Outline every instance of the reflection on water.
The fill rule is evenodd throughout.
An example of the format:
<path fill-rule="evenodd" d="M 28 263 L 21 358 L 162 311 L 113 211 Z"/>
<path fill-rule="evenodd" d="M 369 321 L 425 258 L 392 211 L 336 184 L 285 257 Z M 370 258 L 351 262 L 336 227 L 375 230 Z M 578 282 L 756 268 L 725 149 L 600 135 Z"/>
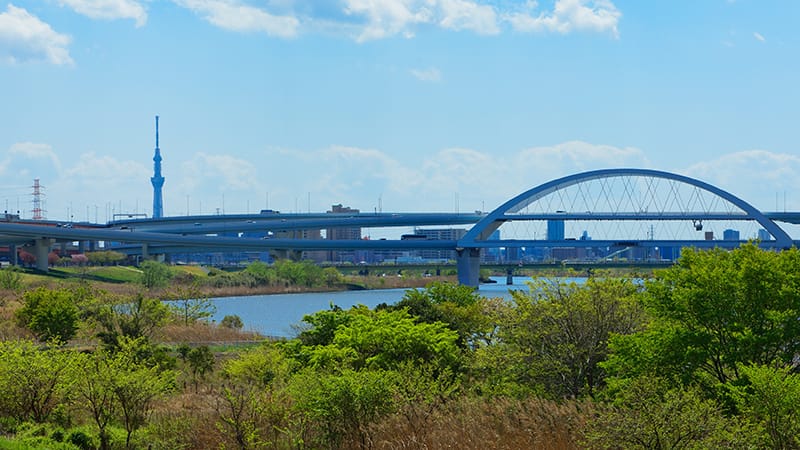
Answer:
<path fill-rule="evenodd" d="M 212 299 L 217 309 L 212 319 L 218 322 L 226 315 L 238 315 L 242 320 L 246 330 L 256 331 L 264 335 L 280 337 L 293 337 L 296 333 L 292 326 L 300 323 L 304 315 L 327 309 L 333 304 L 345 309 L 361 303 L 371 309 L 382 303 L 392 304 L 398 302 L 403 296 L 407 289 L 387 289 L 382 290 L 347 291 L 339 292 L 282 294 L 232 297 Z M 498 297 L 510 299 L 509 289 L 527 290 L 526 282 L 531 279 L 527 277 L 514 277 L 512 286 L 506 285 L 506 277 L 492 277 L 497 283 L 481 285 L 479 292 L 486 297 Z"/>

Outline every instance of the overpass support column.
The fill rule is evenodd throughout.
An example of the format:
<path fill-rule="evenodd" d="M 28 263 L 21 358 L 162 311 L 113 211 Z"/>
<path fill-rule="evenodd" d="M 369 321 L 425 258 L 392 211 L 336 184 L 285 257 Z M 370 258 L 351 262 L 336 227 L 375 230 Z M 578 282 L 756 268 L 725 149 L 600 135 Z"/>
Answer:
<path fill-rule="evenodd" d="M 470 286 L 477 289 L 479 285 L 480 269 L 480 249 L 476 248 L 463 248 L 456 250 L 457 254 L 457 264 L 458 280 L 460 285 Z"/>
<path fill-rule="evenodd" d="M 143 243 L 142 246 L 142 260 L 148 260 L 150 257 L 148 245 L 147 243 Z"/>
<path fill-rule="evenodd" d="M 34 254 L 36 258 L 36 263 L 37 269 L 44 272 L 48 271 L 49 267 L 48 262 L 48 257 L 53 240 L 48 238 L 40 238 L 35 241 L 34 250 Z"/>
<path fill-rule="evenodd" d="M 18 250 L 16 244 L 10 244 L 9 246 L 9 250 L 10 256 L 9 254 L 10 261 L 13 266 L 17 266 L 19 265 L 18 256 Z"/>

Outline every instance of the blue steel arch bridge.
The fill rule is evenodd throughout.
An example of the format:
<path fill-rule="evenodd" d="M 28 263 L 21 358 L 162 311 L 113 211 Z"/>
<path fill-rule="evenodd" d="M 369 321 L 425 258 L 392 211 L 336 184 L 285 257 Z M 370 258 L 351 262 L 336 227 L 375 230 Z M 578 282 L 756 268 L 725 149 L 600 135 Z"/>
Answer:
<path fill-rule="evenodd" d="M 15 250 L 20 247 L 32 247 L 39 269 L 47 271 L 47 255 L 53 246 L 65 242 L 105 242 L 122 244 L 114 249 L 146 257 L 164 254 L 217 251 L 257 251 L 290 252 L 314 250 L 411 250 L 428 249 L 455 250 L 460 284 L 478 286 L 481 252 L 502 249 L 550 259 L 606 259 L 623 254 L 634 258 L 669 259 L 685 246 L 733 248 L 755 238 L 763 248 L 784 249 L 798 245 L 778 223 L 800 224 L 800 212 L 762 212 L 735 195 L 700 180 L 668 172 L 647 169 L 617 168 L 578 173 L 550 181 L 519 194 L 489 213 L 326 213 L 286 214 L 268 211 L 257 214 L 245 214 L 148 218 L 127 218 L 103 224 L 44 221 L 23 221 L 8 215 L 0 224 L 0 244 Z M 331 229 L 348 227 L 390 228 L 469 225 L 469 229 L 460 239 L 444 240 L 410 239 L 301 239 L 286 237 L 289 230 Z M 246 237 L 253 232 L 267 233 L 268 239 Z"/>

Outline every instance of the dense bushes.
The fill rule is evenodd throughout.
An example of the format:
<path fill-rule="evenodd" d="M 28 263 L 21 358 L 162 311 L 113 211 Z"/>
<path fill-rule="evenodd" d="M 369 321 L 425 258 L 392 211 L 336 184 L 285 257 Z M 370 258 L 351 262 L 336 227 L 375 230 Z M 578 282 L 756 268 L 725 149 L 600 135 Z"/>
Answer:
<path fill-rule="evenodd" d="M 800 354 L 800 255 L 796 250 L 774 253 L 747 246 L 731 252 L 686 250 L 680 263 L 644 282 L 599 274 L 579 284 L 547 279 L 532 282 L 528 292 L 514 292 L 512 302 L 485 299 L 468 289 L 441 283 L 408 292 L 396 306 L 335 308 L 306 316 L 296 338 L 225 353 L 200 345 L 184 345 L 170 352 L 156 345 L 158 328 L 171 316 L 185 323 L 201 318 L 188 303 L 170 309 L 147 297 L 100 301 L 84 291 L 75 297 L 81 323 L 93 323 L 106 345 L 87 353 L 29 342 L 1 342 L 0 346 L 0 431 L 24 439 L 34 438 L 73 448 L 273 448 L 277 449 L 374 448 L 798 448 L 800 432 L 800 377 L 795 366 Z M 254 265 L 238 275 L 259 283 L 306 282 L 297 267 Z M 34 301 L 20 317 L 30 317 Z"/>

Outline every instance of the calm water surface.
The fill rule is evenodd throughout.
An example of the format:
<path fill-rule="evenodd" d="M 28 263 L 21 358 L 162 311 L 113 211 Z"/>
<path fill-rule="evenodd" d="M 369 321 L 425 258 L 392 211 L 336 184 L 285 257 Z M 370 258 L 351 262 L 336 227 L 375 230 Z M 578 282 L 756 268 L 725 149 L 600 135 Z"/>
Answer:
<path fill-rule="evenodd" d="M 327 309 L 333 304 L 345 309 L 360 304 L 372 308 L 381 303 L 394 304 L 402 298 L 407 289 L 385 289 L 381 290 L 349 291 L 317 293 L 281 294 L 217 298 L 212 300 L 216 307 L 216 312 L 212 319 L 218 322 L 226 315 L 237 315 L 242 319 L 245 329 L 255 331 L 267 336 L 292 337 L 296 334 L 292 326 L 301 322 L 304 315 Z M 531 279 L 527 277 L 515 277 L 513 285 L 507 286 L 505 277 L 493 277 L 498 283 L 481 285 L 479 292 L 484 296 L 510 298 L 509 289 L 527 289 L 525 282 Z"/>

